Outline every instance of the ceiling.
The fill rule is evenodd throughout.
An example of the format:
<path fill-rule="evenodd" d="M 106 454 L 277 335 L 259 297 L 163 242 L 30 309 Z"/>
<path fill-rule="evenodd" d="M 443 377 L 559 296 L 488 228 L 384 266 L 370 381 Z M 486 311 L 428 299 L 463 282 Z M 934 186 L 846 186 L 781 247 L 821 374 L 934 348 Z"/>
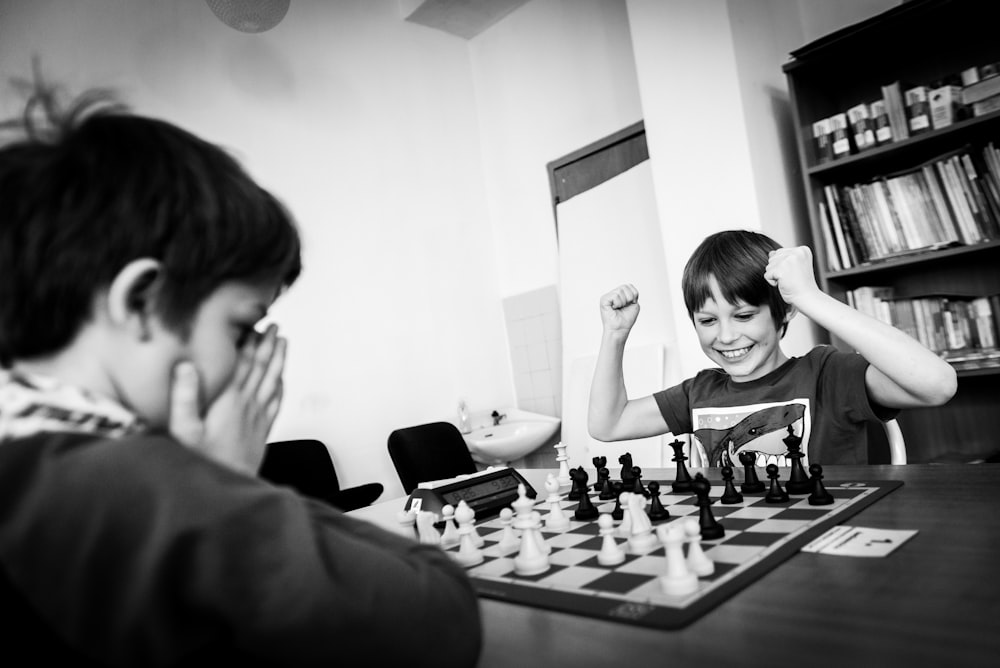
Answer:
<path fill-rule="evenodd" d="M 485 30 L 519 7 L 531 0 L 424 0 L 405 20 L 443 31 L 462 38 L 471 39 Z"/>

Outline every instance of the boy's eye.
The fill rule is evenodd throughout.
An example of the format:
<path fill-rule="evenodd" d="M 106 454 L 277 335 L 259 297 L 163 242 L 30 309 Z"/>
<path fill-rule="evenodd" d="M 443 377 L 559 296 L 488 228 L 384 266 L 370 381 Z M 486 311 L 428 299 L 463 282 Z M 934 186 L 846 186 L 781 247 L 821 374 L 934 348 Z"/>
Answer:
<path fill-rule="evenodd" d="M 698 323 L 702 326 L 709 326 L 715 323 L 715 318 L 705 317 L 707 318 L 702 318 L 698 319 Z"/>
<path fill-rule="evenodd" d="M 737 320 L 746 321 L 752 319 L 756 314 L 756 312 L 741 312 L 736 315 Z"/>
<path fill-rule="evenodd" d="M 253 325 L 241 325 L 237 327 L 237 337 L 235 342 L 237 349 L 241 348 L 254 338 L 257 334 L 256 330 Z"/>

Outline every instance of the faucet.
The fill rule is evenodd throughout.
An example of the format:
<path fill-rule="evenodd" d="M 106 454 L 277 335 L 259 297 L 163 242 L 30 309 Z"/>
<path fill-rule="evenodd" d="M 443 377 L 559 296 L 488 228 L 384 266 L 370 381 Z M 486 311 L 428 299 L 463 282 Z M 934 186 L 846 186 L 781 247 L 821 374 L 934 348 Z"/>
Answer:
<path fill-rule="evenodd" d="M 506 414 L 499 414 L 495 409 L 491 414 L 493 421 L 493 426 L 498 426 L 501 420 L 507 417 Z"/>

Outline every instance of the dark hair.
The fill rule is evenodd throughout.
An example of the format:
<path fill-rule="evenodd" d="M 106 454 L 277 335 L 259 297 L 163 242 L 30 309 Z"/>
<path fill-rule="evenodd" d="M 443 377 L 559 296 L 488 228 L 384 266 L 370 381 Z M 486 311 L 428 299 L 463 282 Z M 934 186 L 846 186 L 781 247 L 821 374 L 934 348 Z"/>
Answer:
<path fill-rule="evenodd" d="M 711 296 L 710 277 L 715 277 L 723 297 L 730 303 L 744 302 L 753 306 L 767 305 L 777 328 L 784 334 L 788 305 L 782 298 L 777 288 L 769 284 L 764 278 L 764 272 L 768 262 L 770 251 L 780 249 L 780 245 L 768 236 L 753 231 L 731 230 L 710 235 L 698 246 L 685 266 L 682 279 L 683 298 L 690 318 Z"/>
<path fill-rule="evenodd" d="M 231 156 L 218 147 L 168 122 L 134 115 L 102 90 L 83 95 L 67 108 L 60 107 L 54 89 L 38 84 L 27 104 L 22 120 L 2 124 L 5 130 L 18 125 L 20 138 L 0 149 L 0 362 L 54 353 L 67 345 L 90 316 L 96 291 L 108 286 L 123 267 L 139 258 L 154 258 L 162 264 L 154 308 L 169 327 L 184 331 L 203 300 L 226 280 L 269 281 L 288 287 L 301 271 L 299 234 L 290 215 L 276 198 L 257 184 Z"/>

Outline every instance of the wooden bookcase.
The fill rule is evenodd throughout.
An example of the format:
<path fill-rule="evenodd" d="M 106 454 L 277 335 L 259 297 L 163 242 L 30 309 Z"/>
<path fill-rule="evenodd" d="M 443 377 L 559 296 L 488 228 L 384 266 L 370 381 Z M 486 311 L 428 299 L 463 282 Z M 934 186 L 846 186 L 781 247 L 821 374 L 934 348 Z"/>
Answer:
<path fill-rule="evenodd" d="M 851 185 L 912 168 L 958 148 L 1000 141 L 1000 112 L 962 120 L 949 126 L 821 162 L 813 136 L 813 122 L 882 97 L 882 86 L 897 81 L 928 86 L 959 74 L 966 69 L 1000 61 L 1000 41 L 997 37 L 1000 3 L 951 0 L 912 0 L 886 12 L 815 41 L 793 52 L 784 69 L 788 82 L 820 285 L 828 293 L 845 302 L 847 292 L 861 286 L 891 286 L 898 296 L 917 296 L 943 292 L 985 295 L 1000 293 L 1000 239 L 867 263 L 837 271 L 829 270 L 819 205 L 826 185 Z M 1000 368 L 960 368 L 958 394 L 944 407 L 903 411 L 899 418 L 911 462 L 972 461 L 1000 452 Z"/>

